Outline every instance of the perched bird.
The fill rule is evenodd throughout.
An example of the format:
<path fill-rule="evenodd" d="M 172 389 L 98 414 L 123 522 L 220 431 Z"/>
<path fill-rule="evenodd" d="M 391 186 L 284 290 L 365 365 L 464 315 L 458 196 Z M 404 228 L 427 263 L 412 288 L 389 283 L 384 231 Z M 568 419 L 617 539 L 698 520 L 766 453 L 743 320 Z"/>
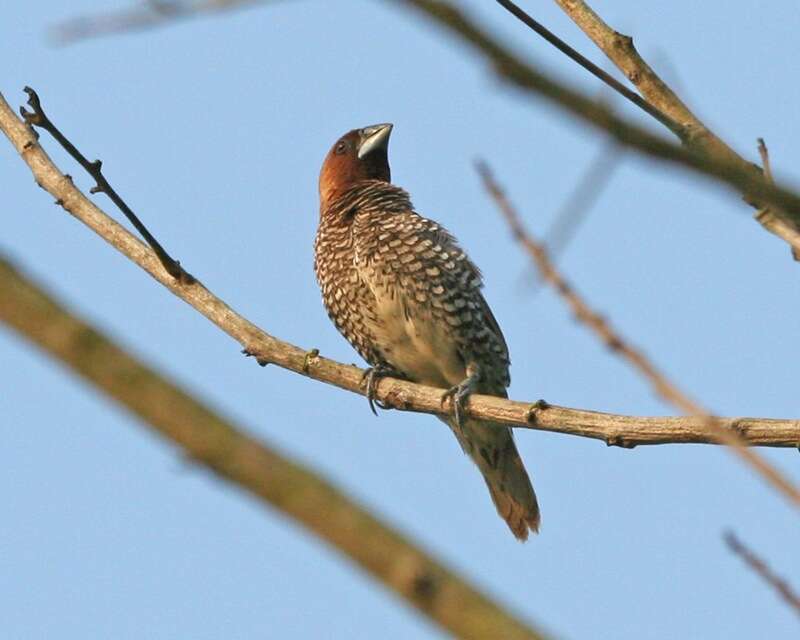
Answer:
<path fill-rule="evenodd" d="M 511 428 L 462 416 L 464 403 L 470 392 L 507 397 L 510 361 L 504 336 L 481 292 L 482 276 L 450 233 L 437 223 L 416 213 L 407 193 L 390 182 L 388 147 L 392 124 L 380 124 L 350 131 L 335 143 L 324 160 L 319 180 L 320 220 L 315 242 L 315 271 L 328 315 L 341 333 L 371 366 L 367 382 L 367 393 L 371 406 L 375 380 L 384 375 L 450 390 L 442 398 L 451 397 L 455 415 L 446 420 L 464 451 L 480 469 L 498 512 L 518 539 L 527 540 L 529 529 L 537 532 L 540 520 L 538 504 L 527 473 L 514 442 Z"/>

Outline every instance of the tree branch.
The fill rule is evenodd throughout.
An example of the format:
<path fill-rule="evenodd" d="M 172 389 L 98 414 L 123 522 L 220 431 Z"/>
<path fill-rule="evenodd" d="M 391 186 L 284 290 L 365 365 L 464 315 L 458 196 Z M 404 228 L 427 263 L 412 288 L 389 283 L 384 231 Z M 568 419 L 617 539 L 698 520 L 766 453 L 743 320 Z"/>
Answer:
<path fill-rule="evenodd" d="M 55 198 L 57 204 L 96 233 L 174 294 L 189 304 L 262 361 L 355 393 L 364 395 L 363 370 L 319 356 L 316 350 L 307 351 L 271 336 L 237 313 L 198 281 L 192 285 L 185 285 L 170 277 L 147 246 L 108 216 L 82 193 L 55 165 L 39 144 L 35 135 L 14 113 L 0 93 L 0 127 L 31 170 L 37 183 Z M 472 395 L 466 407 L 467 415 L 512 427 L 542 430 L 598 439 L 612 445 L 627 447 L 650 444 L 685 443 L 714 444 L 697 418 L 673 417 L 639 417 L 609 414 L 559 407 L 542 403 L 512 401 L 490 396 Z M 442 390 L 390 378 L 382 378 L 376 386 L 376 399 L 396 409 L 433 414 L 447 413 L 442 404 Z M 800 447 L 800 421 L 757 418 L 729 418 L 722 421 L 725 427 L 742 435 L 751 446 Z"/>
<path fill-rule="evenodd" d="M 669 122 L 678 123 L 681 133 L 677 133 L 685 145 L 713 158 L 748 168 L 748 163 L 699 119 L 645 61 L 636 50 L 631 37 L 620 33 L 608 26 L 596 12 L 583 0 L 555 0 L 558 5 L 637 88 L 650 105 L 665 115 Z M 793 225 L 787 221 L 785 215 L 768 214 L 756 203 L 755 207 L 763 210 L 754 217 L 766 230 L 783 239 L 793 248 L 793 254 L 796 258 L 800 252 L 800 231 L 795 218 Z M 767 183 L 772 183 L 771 174 L 764 176 Z M 675 133 L 675 129 L 666 123 L 661 122 Z M 497 0 L 505 5 L 507 0 Z"/>
<path fill-rule="evenodd" d="M 787 188 L 767 182 L 757 167 L 734 154 L 712 154 L 698 150 L 714 147 L 704 132 L 691 132 L 692 146 L 682 147 L 671 143 L 641 127 L 615 115 L 609 108 L 556 81 L 532 67 L 483 30 L 464 13 L 448 3 L 440 0 L 391 0 L 397 4 L 414 8 L 442 26 L 489 60 L 498 75 L 523 92 L 539 95 L 581 121 L 607 133 L 621 144 L 648 156 L 689 169 L 733 187 L 755 207 L 771 206 L 774 214 L 784 222 L 784 226 L 800 226 L 800 195 Z M 800 239 L 796 234 L 787 234 L 780 236 L 800 252 Z"/>
<path fill-rule="evenodd" d="M 793 227 L 800 228 L 800 194 L 785 186 L 768 183 L 755 165 L 743 160 L 736 155 L 711 156 L 695 150 L 711 143 L 703 143 L 703 134 L 691 134 L 697 138 L 694 148 L 686 148 L 673 144 L 641 127 L 615 115 L 608 107 L 572 89 L 537 70 L 484 31 L 463 12 L 444 0 L 387 0 L 404 8 L 413 9 L 444 28 L 486 58 L 500 77 L 524 93 L 538 95 L 579 120 L 609 135 L 622 145 L 636 150 L 641 154 L 690 170 L 727 185 L 743 195 L 753 206 L 761 208 L 769 205 L 782 224 L 773 224 L 771 231 L 780 233 L 784 240 L 800 253 L 800 234 L 788 232 Z M 226 0 L 225 8 L 245 4 L 244 0 Z"/>
<path fill-rule="evenodd" d="M 116 10 L 100 15 L 80 16 L 61 22 L 50 30 L 50 37 L 55 44 L 64 45 L 91 38 L 135 32 L 152 29 L 207 14 L 213 14 L 243 8 L 247 5 L 275 0 L 151 0 L 138 6 Z"/>
<path fill-rule="evenodd" d="M 311 470 L 289 460 L 264 443 L 253 438 L 182 389 L 124 351 L 96 329 L 82 321 L 0 258 L 0 320 L 147 423 L 156 433 L 179 446 L 186 455 L 265 504 L 287 515 L 343 554 L 426 617 L 459 638 L 506 638 L 544 640 L 544 636 L 515 617 L 400 533 L 389 527 Z"/>
<path fill-rule="evenodd" d="M 550 259 L 546 250 L 525 228 L 519 216 L 492 175 L 486 163 L 479 163 L 477 168 L 485 187 L 509 225 L 515 238 L 523 247 L 539 270 L 544 280 L 552 285 L 572 311 L 577 319 L 590 329 L 609 349 L 624 359 L 650 383 L 658 395 L 681 410 L 700 419 L 705 432 L 709 438 L 729 446 L 740 459 L 793 504 L 800 508 L 800 490 L 781 472 L 753 450 L 749 449 L 747 441 L 734 431 L 725 427 L 721 421 L 685 394 L 663 374 L 643 352 L 633 346 L 616 331 L 606 319 L 592 309 L 558 271 Z"/>
<path fill-rule="evenodd" d="M 800 597 L 792 589 L 788 582 L 773 573 L 769 566 L 751 550 L 743 544 L 733 532 L 726 532 L 723 537 L 730 550 L 741 558 L 751 570 L 773 589 L 796 614 L 800 615 Z"/>
<path fill-rule="evenodd" d="M 496 0 L 496 2 L 543 38 L 593 75 L 666 127 L 682 140 L 689 132 L 679 123 L 673 120 L 662 111 L 645 100 L 639 95 L 625 86 L 615 78 L 574 49 L 510 0 Z"/>

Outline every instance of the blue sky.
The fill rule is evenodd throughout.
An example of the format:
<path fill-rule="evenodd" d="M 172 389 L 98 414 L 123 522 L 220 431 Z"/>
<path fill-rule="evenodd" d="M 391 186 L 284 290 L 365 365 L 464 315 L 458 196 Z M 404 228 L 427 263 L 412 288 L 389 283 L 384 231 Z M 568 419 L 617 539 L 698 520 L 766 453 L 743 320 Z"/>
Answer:
<path fill-rule="evenodd" d="M 543 233 L 605 141 L 539 101 L 521 98 L 490 75 L 485 64 L 434 28 L 387 2 L 285 2 L 144 33 L 53 48 L 44 35 L 57 20 L 109 8 L 105 1 L 43 2 L 19 5 L 4 16 L 2 93 L 16 106 L 26 83 L 38 89 L 47 110 L 90 158 L 103 158 L 106 175 L 173 254 L 219 296 L 272 334 L 348 363 L 359 360 L 325 317 L 312 271 L 319 163 L 336 137 L 353 127 L 388 121 L 395 123 L 390 152 L 394 182 L 409 190 L 419 211 L 452 229 L 485 274 L 487 297 L 504 331 L 512 354 L 512 397 L 603 411 L 655 415 L 672 413 L 635 374 L 576 323 L 552 292 L 531 293 L 529 267 L 480 185 L 472 165 L 476 156 L 488 160 L 532 229 Z M 517 432 L 518 445 L 535 482 L 543 513 L 542 535 L 521 546 L 497 519 L 481 480 L 445 426 L 428 416 L 384 412 L 376 420 L 362 398 L 242 358 L 236 344 L 52 204 L 5 142 L 0 153 L 0 183 L 6 205 L 1 251 L 121 343 L 287 454 L 308 464 L 527 618 L 566 638 L 797 637 L 797 619 L 722 543 L 720 532 L 730 527 L 800 589 L 799 515 L 722 449 L 708 446 L 661 446 L 628 451 L 554 433 Z M 5 460 L 0 471 L 0 501 L 6 514 L 0 533 L 0 616 L 7 638 L 396 638 L 444 636 L 298 526 L 180 460 L 175 448 L 155 438 L 126 413 L 3 329 L 0 333 L 0 410 Z M 588 299 L 695 397 L 721 415 L 796 417 L 799 271 L 783 244 L 760 229 L 738 198 L 720 187 L 628 154 L 560 264 Z M 713 4 L 678 1 L 652 7 L 632 2 L 592 3 L 611 25 L 634 36 L 640 50 L 714 130 L 754 160 L 756 137 L 766 138 L 777 175 L 800 184 L 800 138 L 796 57 L 800 15 L 794 2 L 741 2 L 723 11 Z M 562 80 L 596 95 L 602 90 L 592 79 L 489 2 L 462 2 L 486 25 Z M 601 65 L 605 60 L 552 3 L 525 3 L 542 21 Z M 795 449 L 763 453 L 800 483 L 800 457 Z M 44 137 L 52 156 L 87 189 L 92 183 Z M 618 99 L 619 112 L 650 124 Z"/>

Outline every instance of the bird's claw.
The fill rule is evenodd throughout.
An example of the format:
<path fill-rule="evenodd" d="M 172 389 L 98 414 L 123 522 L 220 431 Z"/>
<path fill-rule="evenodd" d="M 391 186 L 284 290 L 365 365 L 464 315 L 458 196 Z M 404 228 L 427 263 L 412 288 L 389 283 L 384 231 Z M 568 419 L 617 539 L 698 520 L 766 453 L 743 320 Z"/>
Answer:
<path fill-rule="evenodd" d="M 441 398 L 441 404 L 443 408 L 448 400 L 451 400 L 456 426 L 461 431 L 463 423 L 463 415 L 466 409 L 466 403 L 469 397 L 476 389 L 477 375 L 470 375 L 468 378 L 444 392 Z"/>
<path fill-rule="evenodd" d="M 377 385 L 381 378 L 386 377 L 397 377 L 397 374 L 389 367 L 378 365 L 379 366 L 366 368 L 361 382 L 365 384 L 365 394 L 367 398 L 370 409 L 376 417 L 378 414 L 374 406 L 376 405 L 383 410 L 387 410 L 392 408 L 374 397 L 377 389 Z"/>

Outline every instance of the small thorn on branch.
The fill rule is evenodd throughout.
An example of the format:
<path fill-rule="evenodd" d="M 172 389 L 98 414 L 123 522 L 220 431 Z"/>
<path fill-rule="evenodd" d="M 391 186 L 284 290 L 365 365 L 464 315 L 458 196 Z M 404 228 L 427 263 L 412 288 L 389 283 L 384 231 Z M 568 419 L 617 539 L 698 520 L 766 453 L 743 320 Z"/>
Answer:
<path fill-rule="evenodd" d="M 258 365 L 262 367 L 266 367 L 270 362 L 265 358 L 261 356 L 257 349 L 246 348 L 241 349 L 241 353 L 248 357 L 254 357 Z"/>
<path fill-rule="evenodd" d="M 630 450 L 635 448 L 637 444 L 627 439 L 623 436 L 617 435 L 613 435 L 606 438 L 606 443 L 608 447 L 617 447 Z"/>

